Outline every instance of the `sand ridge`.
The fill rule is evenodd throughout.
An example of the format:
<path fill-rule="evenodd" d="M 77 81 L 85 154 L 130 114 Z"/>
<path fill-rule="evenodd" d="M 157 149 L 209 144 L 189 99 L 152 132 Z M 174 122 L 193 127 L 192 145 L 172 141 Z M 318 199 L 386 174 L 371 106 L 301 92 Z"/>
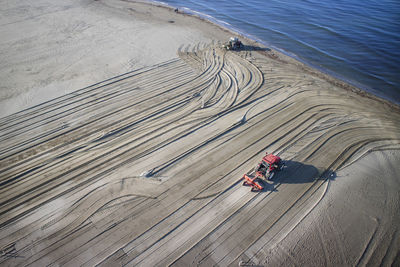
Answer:
<path fill-rule="evenodd" d="M 0 247 L 4 255 L 0 260 L 5 265 L 102 265 L 155 266 L 172 264 L 180 266 L 195 265 L 266 264 L 277 261 L 268 254 L 268 249 L 283 246 L 295 229 L 303 228 L 304 219 L 324 198 L 329 184 L 335 184 L 336 171 L 374 150 L 400 149 L 400 113 L 386 104 L 339 87 L 322 76 L 307 72 L 290 58 L 275 51 L 248 43 L 242 51 L 227 51 L 221 48 L 221 39 L 208 42 L 181 45 L 174 58 L 119 75 L 0 119 L 1 146 L 0 151 L 0 195 Z M 266 189 L 258 194 L 241 185 L 240 177 L 254 167 L 265 151 L 276 153 L 286 160 L 287 166 L 273 181 L 265 182 Z M 344 257 L 340 256 L 340 246 L 330 254 L 323 254 L 308 263 L 324 260 L 342 265 L 353 265 L 369 258 L 361 258 L 378 250 L 383 235 L 373 240 L 375 245 L 366 245 Z M 147 5 L 121 2 L 122 6 L 131 5 L 136 11 L 147 10 Z M 392 211 L 398 207 L 398 195 L 392 194 Z M 384 263 L 394 262 L 396 254 L 390 252 Z M 366 224 L 364 230 L 369 233 L 375 229 Z M 343 238 L 341 242 L 346 246 L 350 240 Z M 386 174 L 395 180 L 395 172 Z M 163 8 L 173 16 L 181 16 Z M 205 31 L 211 26 L 207 23 L 203 26 Z M 287 258 L 302 257 L 300 253 Z"/>

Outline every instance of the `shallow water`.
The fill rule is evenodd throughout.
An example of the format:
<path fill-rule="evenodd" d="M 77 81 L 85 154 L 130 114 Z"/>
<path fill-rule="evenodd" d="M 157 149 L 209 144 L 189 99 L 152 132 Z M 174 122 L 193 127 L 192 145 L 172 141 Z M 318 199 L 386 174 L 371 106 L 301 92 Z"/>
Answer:
<path fill-rule="evenodd" d="M 163 0 L 166 4 L 183 9 L 189 12 L 198 12 L 219 23 L 239 31 L 267 45 L 278 49 L 328 73 L 347 81 L 353 84 L 399 104 L 400 100 L 400 0 L 340 0 L 336 1 L 302 0 L 293 1 L 283 0 L 271 0 L 267 1 L 255 0 L 240 1 L 236 0 L 222 0 L 218 1 L 198 0 Z"/>

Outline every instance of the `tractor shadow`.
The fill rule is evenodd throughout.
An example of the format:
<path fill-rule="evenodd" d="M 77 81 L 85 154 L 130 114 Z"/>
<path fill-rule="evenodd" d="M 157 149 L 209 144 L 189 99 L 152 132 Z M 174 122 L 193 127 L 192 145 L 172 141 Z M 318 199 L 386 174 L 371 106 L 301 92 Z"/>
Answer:
<path fill-rule="evenodd" d="M 275 173 L 272 179 L 267 181 L 263 179 L 264 191 L 279 191 L 278 189 L 279 185 L 284 184 L 301 184 L 312 183 L 317 180 L 334 180 L 336 177 L 336 173 L 333 171 L 321 168 L 318 168 L 312 165 L 307 164 L 295 161 L 285 160 L 285 166 L 283 170 Z"/>
<path fill-rule="evenodd" d="M 248 45 L 242 45 L 242 47 L 238 50 L 241 51 L 267 51 L 267 52 L 272 50 L 269 48 L 265 48 L 256 46 Z"/>

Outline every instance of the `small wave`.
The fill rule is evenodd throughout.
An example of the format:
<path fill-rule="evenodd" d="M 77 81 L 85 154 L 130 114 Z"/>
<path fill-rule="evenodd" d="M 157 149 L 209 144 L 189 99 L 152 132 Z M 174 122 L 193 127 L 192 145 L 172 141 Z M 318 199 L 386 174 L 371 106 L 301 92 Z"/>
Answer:
<path fill-rule="evenodd" d="M 179 7 L 173 6 L 171 6 L 171 5 L 167 3 L 162 1 L 151 0 L 147 2 L 155 3 L 154 4 L 163 6 L 168 7 L 173 9 L 177 8 L 183 10 L 185 13 L 193 15 L 197 15 L 202 18 L 205 18 L 215 23 L 222 25 L 232 26 L 231 24 L 225 21 L 221 20 L 218 19 L 208 14 L 194 10 L 188 7 L 182 6 L 177 6 Z"/>
<path fill-rule="evenodd" d="M 221 20 L 218 19 L 208 14 L 193 10 L 187 7 L 182 7 L 180 8 L 186 12 L 186 13 L 194 15 L 197 15 L 203 18 L 206 18 L 211 21 L 215 23 L 224 25 L 231 26 L 231 24 L 225 21 Z"/>
<path fill-rule="evenodd" d="M 157 2 L 165 4 L 165 2 L 178 6 L 183 5 L 184 12 L 198 16 L 279 51 L 338 78 L 346 77 L 346 81 L 354 79 L 360 84 L 377 87 L 385 94 L 396 95 L 389 100 L 400 103 L 399 81 L 395 74 L 399 64 L 400 53 L 397 47 L 400 35 L 396 28 L 399 24 L 395 19 L 395 10 L 398 6 L 389 7 L 380 3 L 378 9 L 369 5 L 369 0 L 355 4 L 350 2 L 325 3 L 317 0 L 311 0 L 296 2 L 288 6 L 286 1 L 278 0 L 270 1 L 250 0 L 245 2 L 235 0 L 231 1 L 223 0 L 217 2 L 197 1 L 166 0 Z M 349 25 L 348 21 L 353 21 Z M 368 86 L 360 86 L 364 88 Z"/>

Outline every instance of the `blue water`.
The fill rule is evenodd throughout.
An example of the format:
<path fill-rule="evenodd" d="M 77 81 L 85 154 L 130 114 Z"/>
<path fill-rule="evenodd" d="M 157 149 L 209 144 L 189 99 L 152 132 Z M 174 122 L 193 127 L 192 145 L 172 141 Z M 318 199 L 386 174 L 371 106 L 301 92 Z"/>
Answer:
<path fill-rule="evenodd" d="M 309 64 L 357 86 L 394 102 L 400 105 L 400 0 L 264 0 L 221 0 L 217 1 L 205 0 L 162 0 L 165 4 L 183 9 L 189 12 L 199 12 L 210 16 L 212 20 L 245 34 L 269 46 L 276 48 Z"/>

